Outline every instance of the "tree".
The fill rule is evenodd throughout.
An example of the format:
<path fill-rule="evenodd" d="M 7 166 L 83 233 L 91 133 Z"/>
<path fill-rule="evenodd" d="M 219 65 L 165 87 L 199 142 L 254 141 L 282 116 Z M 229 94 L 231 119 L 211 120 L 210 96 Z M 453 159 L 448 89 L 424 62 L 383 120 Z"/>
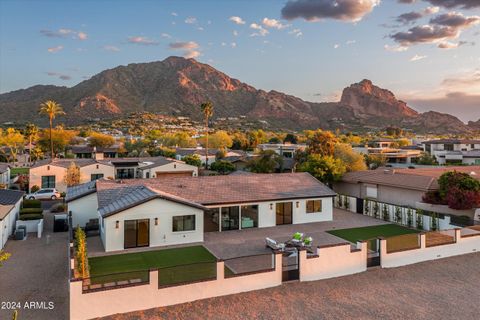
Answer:
<path fill-rule="evenodd" d="M 249 147 L 253 149 L 257 147 L 258 145 L 267 141 L 267 136 L 265 132 L 261 129 L 257 129 L 259 130 L 252 130 L 248 132 L 248 135 Z"/>
<path fill-rule="evenodd" d="M 0 146 L 4 146 L 8 147 L 13 162 L 15 163 L 18 153 L 23 146 L 24 146 L 24 136 L 19 132 L 13 128 L 8 128 L 2 136 L 0 136 Z M 5 155 L 7 159 L 9 158 Z"/>
<path fill-rule="evenodd" d="M 423 151 L 421 155 L 418 159 L 416 163 L 422 165 L 438 165 L 438 162 L 437 162 L 435 157 L 430 155 L 429 153 L 424 152 Z"/>
<path fill-rule="evenodd" d="M 270 144 L 277 144 L 281 143 L 281 141 L 277 136 L 273 136 L 275 137 L 270 138 L 268 142 Z"/>
<path fill-rule="evenodd" d="M 39 130 L 37 126 L 35 124 L 29 123 L 28 123 L 25 128 L 25 136 L 29 141 L 29 161 L 33 160 L 32 159 L 32 145 L 33 141 L 37 139 L 38 137 Z"/>
<path fill-rule="evenodd" d="M 370 154 L 365 156 L 365 160 L 368 167 L 368 168 L 373 169 L 375 169 L 379 167 L 385 166 L 387 162 L 387 159 L 385 155 L 383 154 Z"/>
<path fill-rule="evenodd" d="M 282 157 L 272 150 L 268 150 L 264 151 L 260 151 L 259 155 L 248 162 L 246 168 L 252 172 L 257 173 L 274 173 L 276 169 L 283 165 L 283 161 Z"/>
<path fill-rule="evenodd" d="M 317 154 L 323 156 L 333 156 L 334 154 L 335 146 L 338 142 L 338 140 L 334 134 L 330 131 L 324 131 L 319 129 L 308 136 L 307 145 L 307 152 L 310 154 Z"/>
<path fill-rule="evenodd" d="M 215 133 L 205 137 L 205 140 L 204 138 L 200 139 L 200 143 L 204 146 L 207 146 L 207 137 L 208 137 L 208 146 L 212 148 L 221 149 L 223 149 L 231 147 L 233 143 L 232 139 L 228 134 L 226 131 L 221 130 L 216 132 Z"/>
<path fill-rule="evenodd" d="M 38 142 L 38 146 L 40 147 L 43 152 L 51 151 L 51 147 L 53 143 L 53 147 L 54 155 L 65 151 L 66 147 L 73 142 L 76 132 L 68 130 L 64 130 L 63 128 L 56 128 L 47 132 L 46 130 L 42 131 L 39 138 Z"/>
<path fill-rule="evenodd" d="M 105 148 L 110 147 L 115 144 L 115 140 L 112 136 L 100 133 L 94 132 L 90 135 L 90 136 L 88 144 L 92 147 L 101 148 Z"/>
<path fill-rule="evenodd" d="M 53 120 L 59 115 L 64 115 L 65 113 L 62 108 L 61 105 L 56 102 L 52 100 L 48 100 L 40 105 L 40 109 L 39 113 L 48 116 L 49 120 L 50 132 L 50 146 L 51 156 L 52 160 L 55 156 L 54 151 L 54 146 L 52 136 L 53 124 Z"/>
<path fill-rule="evenodd" d="M 74 186 L 79 184 L 80 182 L 80 168 L 72 161 L 68 169 L 65 177 L 65 181 L 68 187 Z"/>
<path fill-rule="evenodd" d="M 235 150 L 247 150 L 249 147 L 249 141 L 246 134 L 242 132 L 234 132 L 232 136 L 232 140 L 233 140 L 231 148 Z"/>
<path fill-rule="evenodd" d="M 283 143 L 297 144 L 297 137 L 294 135 L 290 133 L 288 133 L 285 137 L 283 141 Z"/>
<path fill-rule="evenodd" d="M 212 117 L 214 110 L 213 104 L 210 102 L 206 102 L 201 104 L 201 106 L 200 106 L 205 118 L 206 139 L 205 146 L 205 155 L 206 159 L 205 164 L 205 169 L 209 168 L 208 167 L 208 138 L 209 122 L 209 118 Z"/>
<path fill-rule="evenodd" d="M 221 174 L 227 174 L 231 172 L 235 171 L 235 167 L 231 162 L 223 160 L 220 160 L 216 161 L 210 165 L 210 169 L 218 172 Z"/>
<path fill-rule="evenodd" d="M 199 167 L 202 165 L 201 162 L 201 160 L 199 156 L 195 154 L 191 154 L 193 155 L 187 155 L 183 157 L 182 161 L 183 161 L 187 164 Z"/>
<path fill-rule="evenodd" d="M 470 176 L 469 174 L 455 171 L 449 171 L 442 174 L 438 180 L 439 189 L 438 192 L 430 192 L 425 194 L 422 201 L 435 204 L 447 204 L 450 208 L 459 210 L 470 209 L 480 205 L 480 181 Z"/>
<path fill-rule="evenodd" d="M 332 156 L 323 156 L 319 154 L 312 154 L 308 156 L 306 161 L 300 164 L 297 168 L 298 171 L 308 172 L 321 181 L 329 185 L 330 185 L 335 181 L 339 181 L 343 175 L 346 171 L 346 167 L 344 163 L 339 159 L 337 159 Z"/>
<path fill-rule="evenodd" d="M 2 250 L 0 250 L 0 268 L 2 265 L 2 263 L 10 258 L 11 254 Z"/>
<path fill-rule="evenodd" d="M 334 157 L 340 159 L 346 165 L 346 172 L 367 170 L 367 168 L 364 157 L 359 153 L 353 150 L 353 148 L 348 144 L 340 143 L 336 143 L 334 150 Z"/>
<path fill-rule="evenodd" d="M 85 279 L 89 277 L 89 270 L 87 253 L 86 242 L 86 235 L 84 231 L 78 225 L 75 233 L 76 247 L 77 269 L 78 274 L 79 273 L 80 277 Z"/>

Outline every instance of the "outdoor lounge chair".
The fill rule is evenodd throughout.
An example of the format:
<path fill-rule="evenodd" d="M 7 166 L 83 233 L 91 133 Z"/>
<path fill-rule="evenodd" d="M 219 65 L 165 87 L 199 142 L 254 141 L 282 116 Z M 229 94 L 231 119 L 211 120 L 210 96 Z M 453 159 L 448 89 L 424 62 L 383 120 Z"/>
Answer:
<path fill-rule="evenodd" d="M 271 250 L 279 250 L 283 251 L 285 248 L 285 244 L 281 243 L 276 243 L 278 242 L 272 239 L 267 237 L 266 239 L 265 237 L 266 247 L 273 249 Z"/>

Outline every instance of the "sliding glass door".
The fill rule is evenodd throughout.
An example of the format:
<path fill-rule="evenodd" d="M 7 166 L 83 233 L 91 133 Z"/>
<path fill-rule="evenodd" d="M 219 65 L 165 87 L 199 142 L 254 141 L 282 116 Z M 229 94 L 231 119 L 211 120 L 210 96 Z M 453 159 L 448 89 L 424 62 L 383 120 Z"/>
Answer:
<path fill-rule="evenodd" d="M 292 224 L 292 202 L 284 202 L 282 203 L 277 203 L 276 206 L 276 225 L 291 224 Z"/>
<path fill-rule="evenodd" d="M 239 228 L 239 206 L 233 206 L 231 207 L 222 207 L 221 210 L 221 216 L 222 222 L 221 229 L 222 231 L 233 230 L 238 230 Z"/>
<path fill-rule="evenodd" d="M 124 249 L 130 248 L 141 247 L 149 246 L 149 219 L 142 219 L 140 220 L 128 220 L 124 221 Z"/>

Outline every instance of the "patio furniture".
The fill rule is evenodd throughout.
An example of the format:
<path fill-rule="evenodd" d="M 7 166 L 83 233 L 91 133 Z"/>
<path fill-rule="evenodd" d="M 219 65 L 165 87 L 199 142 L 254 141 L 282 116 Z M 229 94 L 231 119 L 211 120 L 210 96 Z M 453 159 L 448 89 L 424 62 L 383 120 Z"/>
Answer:
<path fill-rule="evenodd" d="M 85 232 L 91 231 L 95 231 L 99 230 L 99 219 L 90 219 L 88 223 L 87 221 L 85 228 Z"/>
<path fill-rule="evenodd" d="M 267 237 L 266 239 L 265 237 L 266 247 L 273 249 L 271 250 L 277 250 L 284 251 L 285 249 L 285 244 L 281 243 L 276 243 L 278 242 L 272 239 Z"/>
<path fill-rule="evenodd" d="M 253 228 L 254 226 L 254 220 L 248 217 L 242 217 L 241 225 L 242 229 L 245 228 Z"/>

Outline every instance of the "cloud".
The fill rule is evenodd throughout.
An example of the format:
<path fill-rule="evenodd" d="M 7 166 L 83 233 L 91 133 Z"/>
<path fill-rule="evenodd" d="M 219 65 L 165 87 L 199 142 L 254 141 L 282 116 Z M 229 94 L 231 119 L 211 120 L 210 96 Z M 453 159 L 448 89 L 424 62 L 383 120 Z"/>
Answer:
<path fill-rule="evenodd" d="M 249 36 L 265 36 L 270 33 L 269 32 L 269 31 L 261 26 L 261 25 L 255 23 L 251 23 L 253 24 L 250 24 L 250 28 L 255 30 L 257 31 L 253 33 Z"/>
<path fill-rule="evenodd" d="M 295 36 L 296 37 L 301 37 L 303 34 L 300 29 L 294 29 L 290 31 L 289 30 L 288 34 L 291 34 Z"/>
<path fill-rule="evenodd" d="M 201 55 L 201 52 L 198 50 L 200 46 L 196 42 L 192 41 L 187 41 L 189 42 L 173 42 L 169 44 L 169 48 L 173 50 L 176 50 L 183 51 L 183 56 L 186 58 L 195 58 Z"/>
<path fill-rule="evenodd" d="M 47 37 L 56 38 L 66 38 L 70 37 L 73 39 L 83 40 L 87 40 L 88 36 L 85 32 L 72 30 L 73 29 L 61 28 L 57 30 L 40 30 L 41 34 Z"/>
<path fill-rule="evenodd" d="M 298 18 L 302 18 L 308 21 L 315 21 L 323 19 L 332 19 L 350 22 L 356 22 L 361 20 L 366 15 L 372 11 L 374 7 L 380 3 L 380 0 L 338 0 L 334 1 L 330 0 L 289 0 L 281 11 L 282 16 L 284 19 L 291 20 Z"/>
<path fill-rule="evenodd" d="M 62 45 L 58 45 L 60 46 L 52 47 L 48 48 L 47 51 L 51 53 L 55 53 L 60 51 L 63 50 L 64 47 Z"/>
<path fill-rule="evenodd" d="M 416 26 L 404 32 L 398 32 L 389 36 L 393 39 L 393 40 L 403 46 L 409 46 L 421 43 L 429 43 L 441 41 L 443 40 L 457 38 L 460 33 L 460 29 L 436 25 L 424 25 L 422 26 Z"/>
<path fill-rule="evenodd" d="M 351 45 L 356 43 L 356 40 L 347 40 L 346 43 L 347 45 Z"/>
<path fill-rule="evenodd" d="M 197 23 L 197 19 L 194 17 L 187 17 L 184 22 L 187 24 L 193 24 Z"/>
<path fill-rule="evenodd" d="M 386 51 L 395 52 L 403 52 L 408 50 L 408 47 L 400 46 L 393 46 L 385 45 L 384 48 Z"/>
<path fill-rule="evenodd" d="M 177 16 L 179 15 L 175 12 L 171 12 L 171 15 L 176 17 Z"/>
<path fill-rule="evenodd" d="M 416 55 L 412 57 L 409 61 L 413 62 L 425 59 L 426 58 L 428 57 L 425 55 L 420 55 L 416 54 Z"/>
<path fill-rule="evenodd" d="M 234 48 L 237 46 L 236 42 L 231 42 L 230 45 L 233 49 Z"/>
<path fill-rule="evenodd" d="M 143 36 L 134 36 L 128 38 L 128 42 L 133 44 L 144 45 L 148 46 L 151 45 L 156 45 L 160 44 L 156 41 Z"/>
<path fill-rule="evenodd" d="M 468 9 L 480 7 L 480 1 L 476 0 L 425 0 L 434 5 L 441 6 L 450 9 L 455 7 L 459 7 L 464 9 Z"/>
<path fill-rule="evenodd" d="M 333 48 L 336 49 L 338 49 L 340 46 L 340 44 L 334 44 Z"/>
<path fill-rule="evenodd" d="M 163 38 L 167 38 L 168 39 L 172 38 L 172 36 L 170 34 L 166 33 L 161 33 L 161 37 Z"/>
<path fill-rule="evenodd" d="M 238 36 L 238 31 L 234 30 L 232 32 L 233 36 L 236 36 L 234 37 Z"/>
<path fill-rule="evenodd" d="M 408 24 L 415 22 L 416 20 L 420 19 L 425 16 L 437 13 L 439 11 L 439 7 L 427 7 L 427 8 L 421 11 L 414 11 L 406 13 L 399 15 L 396 19 L 396 21 L 405 25 Z"/>
<path fill-rule="evenodd" d="M 471 46 L 475 45 L 475 42 L 462 41 L 454 42 L 450 42 L 447 41 L 439 43 L 437 47 L 443 49 L 454 49 L 464 45 L 470 44 Z"/>
<path fill-rule="evenodd" d="M 287 27 L 290 25 L 285 25 L 283 24 L 279 21 L 275 19 L 270 19 L 266 17 L 262 20 L 262 24 L 266 27 L 269 28 L 282 29 Z"/>
<path fill-rule="evenodd" d="M 241 17 L 236 16 L 232 16 L 228 19 L 231 21 L 235 23 L 236 24 L 242 25 L 246 23 Z"/>
<path fill-rule="evenodd" d="M 459 91 L 471 93 L 480 93 L 480 69 L 475 70 L 466 72 L 445 78 L 441 83 L 442 87 L 450 91 Z"/>
<path fill-rule="evenodd" d="M 60 79 L 65 81 L 73 79 L 72 78 L 72 77 L 68 75 L 63 74 L 55 72 L 46 72 L 48 76 L 58 77 Z"/>
<path fill-rule="evenodd" d="M 445 26 L 456 28 L 468 28 L 480 22 L 480 16 L 473 16 L 465 17 L 462 13 L 452 12 L 447 12 L 449 13 L 442 14 L 430 20 L 430 23 Z"/>
<path fill-rule="evenodd" d="M 103 48 L 105 51 L 118 52 L 121 50 L 117 47 L 112 45 L 106 45 L 104 46 L 103 47 Z"/>

